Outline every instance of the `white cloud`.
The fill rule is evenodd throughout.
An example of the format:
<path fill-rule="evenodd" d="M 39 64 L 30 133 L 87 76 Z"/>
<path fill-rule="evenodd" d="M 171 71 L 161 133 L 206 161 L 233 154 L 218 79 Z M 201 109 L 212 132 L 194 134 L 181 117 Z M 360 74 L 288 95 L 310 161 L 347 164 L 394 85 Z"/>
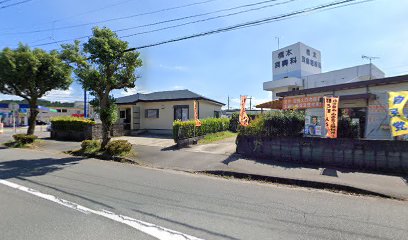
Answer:
<path fill-rule="evenodd" d="M 133 88 L 130 88 L 126 90 L 123 89 L 119 94 L 121 96 L 126 96 L 133 95 L 139 93 L 147 93 L 151 92 L 144 89 L 137 87 Z"/>
<path fill-rule="evenodd" d="M 178 85 L 176 85 L 171 88 L 174 90 L 181 90 L 186 89 L 184 86 Z"/>
<path fill-rule="evenodd" d="M 50 101 L 70 102 L 79 101 L 83 99 L 83 96 L 75 94 L 75 93 L 72 87 L 68 88 L 70 89 L 64 90 L 53 90 L 41 98 Z"/>
<path fill-rule="evenodd" d="M 179 65 L 172 66 L 160 64 L 159 67 L 166 70 L 173 71 L 181 72 L 185 72 L 189 70 L 188 67 Z"/>
<path fill-rule="evenodd" d="M 0 100 L 20 100 L 23 98 L 14 95 L 10 95 L 0 94 Z"/>

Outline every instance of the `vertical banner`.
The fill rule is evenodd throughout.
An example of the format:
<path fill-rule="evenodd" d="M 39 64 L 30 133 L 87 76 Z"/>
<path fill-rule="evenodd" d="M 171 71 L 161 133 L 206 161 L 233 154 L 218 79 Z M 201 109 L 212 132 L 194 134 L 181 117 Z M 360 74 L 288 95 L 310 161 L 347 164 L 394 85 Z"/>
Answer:
<path fill-rule="evenodd" d="M 246 108 L 246 101 L 247 97 L 245 96 L 241 96 L 241 106 L 239 118 L 239 122 L 241 126 L 248 126 L 249 124 L 249 118 L 246 112 L 245 106 Z"/>
<path fill-rule="evenodd" d="M 194 101 L 194 113 L 195 125 L 196 127 L 200 127 L 201 125 L 201 121 L 199 120 L 198 111 L 198 102 L 196 101 Z"/>
<path fill-rule="evenodd" d="M 327 135 L 325 135 L 329 138 L 337 138 L 338 122 L 338 113 L 339 101 L 339 97 L 324 97 L 325 120 L 325 127 L 327 131 Z"/>
<path fill-rule="evenodd" d="M 408 101 L 408 91 L 401 91 L 399 92 L 389 92 L 389 114 L 391 118 L 390 121 L 391 132 L 394 137 L 408 134 L 408 120 L 405 116 L 404 112 L 404 108 L 406 104 Z"/>

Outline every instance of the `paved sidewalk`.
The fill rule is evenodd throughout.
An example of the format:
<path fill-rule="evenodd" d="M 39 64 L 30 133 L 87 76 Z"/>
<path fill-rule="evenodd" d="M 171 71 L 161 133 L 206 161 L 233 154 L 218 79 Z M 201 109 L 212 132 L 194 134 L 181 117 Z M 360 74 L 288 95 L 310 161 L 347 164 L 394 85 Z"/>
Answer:
<path fill-rule="evenodd" d="M 346 186 L 377 193 L 396 198 L 408 200 L 408 177 L 394 176 L 356 172 L 350 171 L 343 169 L 312 167 L 294 164 L 281 163 L 277 162 L 273 165 L 260 161 L 241 158 L 240 156 L 234 154 L 230 155 L 226 154 L 214 154 L 207 152 L 194 152 L 190 149 L 172 150 L 165 151 L 157 147 L 145 146 L 133 146 L 138 153 L 137 162 L 143 165 L 158 168 L 173 169 L 191 172 L 206 171 L 222 171 L 267 176 L 271 177 L 289 179 L 307 181 L 318 183 L 330 184 Z"/>

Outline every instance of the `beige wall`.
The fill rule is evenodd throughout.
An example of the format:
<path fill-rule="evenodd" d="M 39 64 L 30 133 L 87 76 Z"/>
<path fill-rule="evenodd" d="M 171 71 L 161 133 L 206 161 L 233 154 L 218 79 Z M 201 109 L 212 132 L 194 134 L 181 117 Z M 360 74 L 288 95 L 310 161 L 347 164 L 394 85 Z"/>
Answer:
<path fill-rule="evenodd" d="M 132 115 L 135 107 L 140 107 L 140 129 L 153 130 L 171 130 L 173 125 L 174 117 L 174 106 L 179 105 L 189 105 L 189 119 L 194 119 L 194 100 L 188 100 L 186 101 L 178 101 L 156 102 L 139 102 L 132 106 L 130 105 L 120 105 L 119 109 L 123 110 L 127 108 L 132 108 Z M 199 100 L 199 119 L 214 117 L 214 111 L 221 111 L 221 106 L 208 101 L 203 100 Z M 145 113 L 145 109 L 159 109 L 159 118 L 146 118 Z M 132 116 L 132 129 L 134 129 L 134 120 Z"/>

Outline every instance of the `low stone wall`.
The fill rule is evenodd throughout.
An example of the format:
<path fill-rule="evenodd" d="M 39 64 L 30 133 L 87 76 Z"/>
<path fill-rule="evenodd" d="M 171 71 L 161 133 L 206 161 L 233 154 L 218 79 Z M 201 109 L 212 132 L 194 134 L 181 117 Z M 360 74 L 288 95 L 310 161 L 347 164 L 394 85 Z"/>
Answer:
<path fill-rule="evenodd" d="M 393 173 L 398 174 L 404 174 L 408 173 L 408 141 L 369 140 L 347 139 L 302 138 L 279 137 L 265 137 L 237 136 L 237 153 L 250 157 L 256 157 L 266 159 L 272 162 L 277 161 L 284 161 L 309 164 L 321 166 L 326 166 L 341 167 L 351 169 Z"/>
<path fill-rule="evenodd" d="M 84 131 L 60 130 L 51 130 L 51 138 L 54 139 L 60 140 L 77 141 L 89 140 L 102 139 L 102 124 L 94 124 L 96 125 L 91 125 L 84 128 Z M 124 125 L 120 124 L 116 124 L 112 126 L 111 136 L 113 137 L 117 137 L 127 135 L 128 131 L 124 129 Z"/>

